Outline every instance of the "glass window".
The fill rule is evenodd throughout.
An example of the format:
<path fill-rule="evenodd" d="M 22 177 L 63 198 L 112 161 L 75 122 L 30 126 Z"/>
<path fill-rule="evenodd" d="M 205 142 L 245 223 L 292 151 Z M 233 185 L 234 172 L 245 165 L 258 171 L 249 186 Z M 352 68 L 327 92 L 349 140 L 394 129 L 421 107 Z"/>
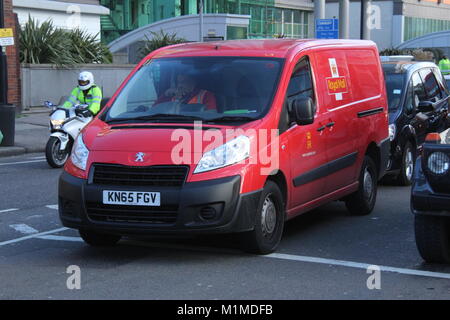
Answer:
<path fill-rule="evenodd" d="M 388 106 L 389 112 L 396 112 L 400 104 L 403 93 L 405 75 L 401 73 L 385 73 L 386 88 L 388 100 Z"/>
<path fill-rule="evenodd" d="M 425 88 L 425 90 L 430 101 L 436 102 L 442 98 L 442 95 L 437 81 L 431 69 L 424 69 L 420 70 L 420 75 L 423 81 Z"/>
<path fill-rule="evenodd" d="M 291 77 L 288 87 L 287 93 L 287 97 L 289 100 L 298 98 L 303 97 L 308 97 L 314 100 L 314 94 L 312 81 L 310 67 L 309 62 L 307 58 L 303 58 L 297 65 Z"/>
<path fill-rule="evenodd" d="M 185 57 L 181 58 L 163 58 L 151 60 L 138 71 L 121 91 L 105 117 L 105 121 L 137 121 L 178 122 L 198 120 L 202 120 L 214 122 L 220 117 L 228 117 L 238 116 L 243 121 L 259 119 L 268 111 L 275 93 L 283 60 L 279 59 L 228 57 Z"/>
<path fill-rule="evenodd" d="M 418 106 L 419 102 L 428 100 L 427 99 L 427 98 L 423 84 L 418 72 L 415 72 L 412 77 L 413 93 L 414 104 L 416 108 Z"/>

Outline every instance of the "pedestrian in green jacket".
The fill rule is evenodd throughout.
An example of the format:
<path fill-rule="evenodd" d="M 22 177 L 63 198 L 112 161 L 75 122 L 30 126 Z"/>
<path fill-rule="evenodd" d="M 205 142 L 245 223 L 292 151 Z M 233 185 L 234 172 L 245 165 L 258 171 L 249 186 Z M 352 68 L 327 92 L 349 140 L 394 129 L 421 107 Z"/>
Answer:
<path fill-rule="evenodd" d="M 439 67 L 443 75 L 450 75 L 450 61 L 446 55 L 444 55 L 442 59 L 439 62 Z"/>

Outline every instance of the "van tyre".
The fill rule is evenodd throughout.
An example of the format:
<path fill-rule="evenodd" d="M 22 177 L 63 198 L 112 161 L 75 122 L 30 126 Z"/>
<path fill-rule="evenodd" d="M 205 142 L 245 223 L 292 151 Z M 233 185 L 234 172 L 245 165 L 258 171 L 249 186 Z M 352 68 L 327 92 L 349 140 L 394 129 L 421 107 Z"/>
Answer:
<path fill-rule="evenodd" d="M 117 244 L 117 243 L 121 238 L 122 237 L 118 235 L 106 234 L 100 233 L 88 230 L 79 230 L 79 233 L 82 239 L 88 244 L 92 246 L 99 247 L 113 246 Z"/>
<path fill-rule="evenodd" d="M 407 186 L 411 185 L 413 176 L 415 162 L 416 154 L 416 150 L 412 143 L 408 141 L 404 146 L 401 161 L 400 173 L 398 175 L 397 180 L 397 184 L 401 186 Z"/>
<path fill-rule="evenodd" d="M 446 263 L 450 262 L 450 234 L 449 229 L 450 225 L 447 217 L 420 215 L 415 215 L 415 235 L 416 245 L 421 256 L 425 261 L 433 263 Z"/>
<path fill-rule="evenodd" d="M 358 190 L 349 196 L 345 199 L 345 203 L 348 210 L 351 215 L 367 215 L 371 213 L 375 205 L 377 193 L 377 180 L 378 182 L 377 168 L 372 158 L 366 155 L 364 159 L 359 179 L 359 183 Z"/>
<path fill-rule="evenodd" d="M 59 139 L 56 137 L 50 137 L 46 145 L 46 152 L 45 150 L 46 159 L 49 165 L 54 168 L 59 168 L 63 167 L 69 156 L 69 149 L 67 146 L 65 150 L 61 151 L 60 148 L 61 143 Z"/>
<path fill-rule="evenodd" d="M 243 249 L 247 252 L 258 254 L 268 254 L 275 251 L 281 239 L 283 231 L 285 218 L 285 208 L 282 194 L 277 184 L 272 181 L 267 181 L 262 192 L 255 218 L 255 225 L 253 230 L 240 235 Z"/>

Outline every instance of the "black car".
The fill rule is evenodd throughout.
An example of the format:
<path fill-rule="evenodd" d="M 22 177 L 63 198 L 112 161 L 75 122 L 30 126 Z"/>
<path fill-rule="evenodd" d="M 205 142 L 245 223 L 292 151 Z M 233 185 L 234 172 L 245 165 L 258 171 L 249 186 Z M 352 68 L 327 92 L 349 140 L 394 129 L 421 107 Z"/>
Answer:
<path fill-rule="evenodd" d="M 449 90 L 439 69 L 434 63 L 406 61 L 404 62 L 383 62 L 389 109 L 389 129 L 391 144 L 390 160 L 386 179 L 394 180 L 400 185 L 410 185 L 413 174 L 415 159 L 428 132 L 443 132 L 448 126 L 447 113 L 449 105 Z"/>
<path fill-rule="evenodd" d="M 422 258 L 428 262 L 450 262 L 450 133 L 446 133 L 446 138 L 441 143 L 439 140 L 439 134 L 434 141 L 424 142 L 422 155 L 418 157 L 415 170 L 411 195 L 411 209 L 415 217 L 415 235 L 417 247 Z"/>

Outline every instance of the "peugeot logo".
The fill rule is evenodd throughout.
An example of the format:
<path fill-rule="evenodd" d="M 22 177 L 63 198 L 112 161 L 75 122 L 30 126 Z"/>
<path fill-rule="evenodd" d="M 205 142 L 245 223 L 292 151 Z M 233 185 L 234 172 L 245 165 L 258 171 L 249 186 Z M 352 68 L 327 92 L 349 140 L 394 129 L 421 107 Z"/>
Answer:
<path fill-rule="evenodd" d="M 145 153 L 139 152 L 137 153 L 136 153 L 135 157 L 136 157 L 134 161 L 137 162 L 144 162 L 144 159 Z"/>

